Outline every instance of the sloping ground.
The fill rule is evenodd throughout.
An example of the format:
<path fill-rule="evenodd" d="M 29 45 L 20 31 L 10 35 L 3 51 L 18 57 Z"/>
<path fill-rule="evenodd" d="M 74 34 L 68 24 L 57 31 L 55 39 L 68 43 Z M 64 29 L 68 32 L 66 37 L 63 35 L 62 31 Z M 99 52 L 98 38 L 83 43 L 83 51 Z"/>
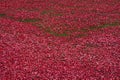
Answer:
<path fill-rule="evenodd" d="M 84 0 L 86 1 L 80 0 L 43 0 L 45 1 L 39 0 L 1 0 L 0 3 L 0 80 L 120 80 L 120 4 L 120 0 L 106 0 L 108 1 L 100 0 Z"/>

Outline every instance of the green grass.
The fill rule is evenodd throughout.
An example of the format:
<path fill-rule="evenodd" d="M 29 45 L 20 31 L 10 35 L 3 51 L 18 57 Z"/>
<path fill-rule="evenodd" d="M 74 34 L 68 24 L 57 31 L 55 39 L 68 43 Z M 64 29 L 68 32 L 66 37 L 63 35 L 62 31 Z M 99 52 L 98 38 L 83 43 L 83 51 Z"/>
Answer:
<path fill-rule="evenodd" d="M 80 34 L 79 34 L 75 37 L 79 38 L 87 36 L 87 34 L 86 33 L 82 33 Z"/>
<path fill-rule="evenodd" d="M 60 16 L 64 15 L 61 13 L 57 13 L 53 10 L 45 10 L 41 12 L 41 15 L 49 14 L 51 17 Z"/>
<path fill-rule="evenodd" d="M 39 22 L 41 20 L 39 18 L 35 18 L 31 19 L 32 18 L 29 18 L 25 19 L 21 19 L 18 21 L 28 23 Z"/>
<path fill-rule="evenodd" d="M 116 26 L 120 24 L 117 22 L 113 22 L 115 23 L 105 24 L 104 24 L 100 26 L 97 27 L 99 28 L 104 28 L 114 26 Z"/>
<path fill-rule="evenodd" d="M 42 15 L 49 14 L 49 13 L 53 13 L 55 11 L 53 10 L 45 10 L 41 12 Z"/>
<path fill-rule="evenodd" d="M 90 30 L 86 28 L 81 28 L 81 31 L 84 32 L 88 32 Z"/>
<path fill-rule="evenodd" d="M 59 13 L 51 13 L 50 15 L 54 17 L 57 16 L 63 16 L 63 14 Z"/>
<path fill-rule="evenodd" d="M 55 36 L 62 36 L 60 37 L 64 36 L 68 36 L 68 34 L 67 33 L 63 33 L 57 34 L 59 33 L 54 33 Z"/>
<path fill-rule="evenodd" d="M 64 36 L 68 36 L 68 34 L 64 32 L 65 33 L 58 33 L 53 31 L 49 28 L 46 28 L 48 29 L 45 29 L 45 31 L 55 36 L 64 37 Z"/>
<path fill-rule="evenodd" d="M 118 22 L 115 22 L 108 24 L 109 23 L 101 25 L 97 26 L 93 26 L 88 29 L 93 30 L 104 28 L 116 26 L 120 25 L 120 23 Z"/>
<path fill-rule="evenodd" d="M 2 14 L 1 12 L 0 17 L 5 17 L 7 15 L 3 13 Z"/>

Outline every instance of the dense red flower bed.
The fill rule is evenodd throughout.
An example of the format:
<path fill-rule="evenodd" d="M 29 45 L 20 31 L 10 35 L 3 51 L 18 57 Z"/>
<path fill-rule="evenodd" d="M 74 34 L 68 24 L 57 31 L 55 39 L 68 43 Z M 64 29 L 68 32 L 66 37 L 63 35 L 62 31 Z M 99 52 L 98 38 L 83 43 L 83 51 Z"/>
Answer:
<path fill-rule="evenodd" d="M 120 80 L 120 5 L 120 1 L 118 0 L 61 0 L 0 0 L 0 80 Z"/>

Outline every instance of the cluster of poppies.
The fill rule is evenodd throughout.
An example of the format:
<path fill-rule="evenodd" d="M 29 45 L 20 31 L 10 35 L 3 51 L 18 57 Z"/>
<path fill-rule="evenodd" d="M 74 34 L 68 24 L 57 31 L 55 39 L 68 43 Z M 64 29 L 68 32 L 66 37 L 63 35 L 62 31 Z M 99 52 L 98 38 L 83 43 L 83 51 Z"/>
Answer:
<path fill-rule="evenodd" d="M 0 3 L 0 80 L 119 80 L 120 78 L 120 38 L 120 22 L 119 24 L 120 17 L 119 13 L 120 13 L 119 5 L 120 1 L 116 0 L 106 0 L 108 1 L 100 0 L 8 0 L 1 0 Z"/>
<path fill-rule="evenodd" d="M 0 9 L 1 14 L 6 14 L 3 16 L 7 16 L 9 18 L 23 22 L 27 22 L 43 28 L 48 32 L 55 35 L 62 36 L 75 35 L 73 34 L 78 35 L 84 32 L 83 29 L 95 27 L 107 25 L 119 22 L 120 18 L 119 12 L 120 14 L 119 4 L 120 2 L 116 0 L 114 1 L 86 1 L 72 0 L 74 1 L 65 0 L 57 1 L 59 0 L 52 1 L 48 0 L 42 1 L 35 1 L 21 0 L 15 1 L 16 0 L 7 1 L 3 1 L 5 0 L 1 1 L 1 11 Z"/>

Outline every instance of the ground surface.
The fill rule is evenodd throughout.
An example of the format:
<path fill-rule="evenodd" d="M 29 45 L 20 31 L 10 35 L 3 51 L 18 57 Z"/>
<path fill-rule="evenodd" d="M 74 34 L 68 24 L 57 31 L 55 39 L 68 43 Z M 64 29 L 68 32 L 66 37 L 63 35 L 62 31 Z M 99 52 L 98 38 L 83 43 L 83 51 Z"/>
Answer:
<path fill-rule="evenodd" d="M 120 1 L 118 0 L 60 0 L 0 0 L 0 80 L 120 80 Z"/>

